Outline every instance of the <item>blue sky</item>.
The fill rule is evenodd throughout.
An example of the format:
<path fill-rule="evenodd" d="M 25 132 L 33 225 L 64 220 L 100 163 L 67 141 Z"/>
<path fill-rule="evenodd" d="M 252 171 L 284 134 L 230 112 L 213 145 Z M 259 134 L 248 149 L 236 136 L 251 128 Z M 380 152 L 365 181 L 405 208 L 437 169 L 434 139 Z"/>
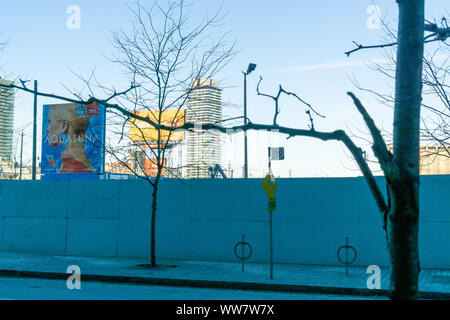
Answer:
<path fill-rule="evenodd" d="M 218 76 L 224 88 L 225 114 L 232 116 L 242 112 L 242 72 L 251 61 L 258 64 L 256 71 L 248 77 L 248 113 L 253 122 L 271 123 L 273 112 L 271 101 L 256 95 L 256 86 L 259 76 L 265 78 L 260 89 L 275 94 L 280 83 L 286 89 L 297 93 L 328 117 L 315 120 L 316 130 L 349 129 L 357 135 L 363 135 L 359 130 L 365 128 L 346 94 L 348 90 L 357 91 L 347 77 L 355 77 L 365 86 L 381 91 L 392 84 L 365 66 L 366 59 L 380 59 L 378 50 L 356 52 L 348 58 L 343 53 L 353 47 L 352 41 L 368 44 L 379 43 L 383 37 L 383 30 L 368 28 L 367 22 L 371 14 L 367 12 L 369 5 L 377 4 L 383 17 L 395 27 L 397 14 L 396 1 L 349 0 L 345 1 L 263 0 L 223 0 L 223 12 L 227 13 L 223 25 L 216 29 L 218 35 L 229 30 L 237 42 L 239 51 L 235 58 Z M 71 72 L 69 68 L 87 76 L 95 65 L 97 78 L 106 84 L 125 89 L 128 84 L 119 67 L 110 63 L 106 58 L 112 55 L 111 30 L 130 27 L 131 16 L 126 4 L 133 6 L 134 1 L 43 0 L 39 1 L 16 0 L 2 3 L 0 14 L 0 27 L 3 36 L 10 39 L 6 52 L 0 56 L 0 65 L 5 65 L 3 73 L 11 78 L 38 79 L 41 91 L 68 94 L 61 84 L 74 89 L 82 88 L 82 84 Z M 324 142 L 300 137 L 288 140 L 276 135 L 269 136 L 264 133 L 249 133 L 250 173 L 261 176 L 266 168 L 266 149 L 268 144 L 285 146 L 287 160 L 274 164 L 274 174 L 298 176 L 353 176 L 360 175 L 353 162 L 338 143 Z M 306 127 L 308 123 L 304 106 L 289 98 L 283 98 L 279 123 L 287 126 Z M 392 126 L 392 114 L 390 109 L 379 104 L 368 94 L 358 93 L 379 125 L 389 131 Z M 16 99 L 15 127 L 20 128 L 32 121 L 32 97 L 18 93 Z M 223 162 L 238 170 L 242 163 L 242 140 L 240 135 L 227 140 Z M 222 1 L 212 0 L 194 0 L 188 11 L 193 22 L 216 10 Z M 446 0 L 428 0 L 426 10 L 426 18 L 439 18 L 449 13 L 450 7 Z M 65 12 L 70 5 L 77 5 L 81 10 L 81 30 L 70 30 L 65 26 L 69 15 Z M 25 157 L 29 157 L 31 146 L 31 125 L 25 131 Z M 54 101 L 39 97 L 39 105 Z M 360 141 L 364 149 L 369 144 Z M 238 108 L 227 108 L 233 104 Z M 38 115 L 40 125 L 41 110 Z"/>

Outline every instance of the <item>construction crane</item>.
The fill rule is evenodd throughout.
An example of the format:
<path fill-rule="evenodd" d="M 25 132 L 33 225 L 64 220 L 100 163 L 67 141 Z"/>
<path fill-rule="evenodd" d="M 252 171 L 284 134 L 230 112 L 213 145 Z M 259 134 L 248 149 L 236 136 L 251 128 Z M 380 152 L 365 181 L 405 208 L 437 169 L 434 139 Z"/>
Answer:
<path fill-rule="evenodd" d="M 226 179 L 227 177 L 226 175 L 219 164 L 216 164 L 214 168 L 214 169 L 211 167 L 208 168 L 209 171 L 212 179 L 216 178 L 218 173 L 219 173 L 223 176 L 222 177 Z"/>

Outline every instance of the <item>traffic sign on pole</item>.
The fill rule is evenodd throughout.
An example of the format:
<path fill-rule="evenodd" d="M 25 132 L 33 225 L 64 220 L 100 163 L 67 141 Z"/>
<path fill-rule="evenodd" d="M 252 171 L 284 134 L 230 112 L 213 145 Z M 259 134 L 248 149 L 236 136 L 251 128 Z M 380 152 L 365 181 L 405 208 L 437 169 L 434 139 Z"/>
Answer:
<path fill-rule="evenodd" d="M 284 147 L 277 147 L 275 148 L 269 147 L 268 150 L 269 159 L 272 160 L 284 160 L 285 155 L 284 151 Z"/>
<path fill-rule="evenodd" d="M 273 280 L 273 241 L 272 220 L 272 214 L 276 207 L 276 200 L 274 197 L 277 189 L 277 185 L 275 180 L 271 172 L 269 171 L 262 183 L 262 187 L 266 193 L 268 197 L 269 224 L 270 242 L 270 279 Z"/>
<path fill-rule="evenodd" d="M 266 193 L 269 198 L 273 198 L 276 192 L 277 186 L 276 182 L 272 174 L 270 173 L 268 174 L 267 174 L 263 181 L 262 186 Z"/>

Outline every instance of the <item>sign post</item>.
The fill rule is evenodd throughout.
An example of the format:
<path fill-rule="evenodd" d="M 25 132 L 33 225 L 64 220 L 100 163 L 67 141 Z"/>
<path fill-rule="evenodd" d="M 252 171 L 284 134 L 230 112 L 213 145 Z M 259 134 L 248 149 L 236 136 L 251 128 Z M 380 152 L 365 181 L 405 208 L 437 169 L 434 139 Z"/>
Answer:
<path fill-rule="evenodd" d="M 270 232 L 270 279 L 273 280 L 273 243 L 272 220 L 272 214 L 276 207 L 276 198 L 274 197 L 277 187 L 277 185 L 271 170 L 271 160 L 284 160 L 284 156 L 285 156 L 283 147 L 274 148 L 268 147 L 268 164 L 269 172 L 266 176 L 262 184 L 262 187 L 266 193 L 268 197 L 269 224 Z"/>
<path fill-rule="evenodd" d="M 270 233 L 270 279 L 273 280 L 273 243 L 272 220 L 272 214 L 276 207 L 276 199 L 274 197 L 277 187 L 276 181 L 269 170 L 269 174 L 265 178 L 262 184 L 262 187 L 268 196 L 269 223 Z M 270 159 L 269 162 L 270 164 Z"/>
<path fill-rule="evenodd" d="M 270 280 L 273 280 L 273 237 L 272 218 L 273 208 L 271 208 L 271 202 L 270 200 L 273 199 L 273 204 L 275 204 L 275 198 L 269 198 L 269 218 L 270 222 L 269 221 L 270 229 Z"/>

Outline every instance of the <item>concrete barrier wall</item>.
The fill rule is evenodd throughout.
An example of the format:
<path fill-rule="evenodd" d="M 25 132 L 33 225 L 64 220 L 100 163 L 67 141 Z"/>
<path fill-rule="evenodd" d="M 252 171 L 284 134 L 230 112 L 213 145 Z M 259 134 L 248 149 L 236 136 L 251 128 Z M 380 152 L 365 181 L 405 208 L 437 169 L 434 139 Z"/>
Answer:
<path fill-rule="evenodd" d="M 149 257 L 151 190 L 147 182 L 136 180 L 105 180 L 101 181 L 79 180 L 64 181 L 0 181 L 0 251 L 28 252 L 57 255 Z M 273 215 L 274 249 L 274 261 L 280 263 L 325 264 L 338 264 L 336 253 L 338 247 L 344 244 L 346 236 L 359 253 L 355 264 L 364 266 L 375 264 L 382 266 L 388 265 L 385 236 L 381 226 L 381 219 L 363 178 L 306 178 L 302 179 L 277 179 L 277 208 Z M 267 209 L 267 197 L 261 187 L 262 179 L 231 179 L 227 180 L 163 180 L 160 184 L 157 221 L 157 256 L 161 258 L 199 260 L 237 261 L 232 249 L 243 233 L 254 249 L 250 262 L 267 262 L 269 251 L 269 217 Z M 450 268 L 450 205 L 448 198 L 450 191 L 450 176 L 423 176 L 421 180 L 420 250 L 422 267 L 427 268 Z M 384 191 L 384 179 L 378 178 L 379 184 Z"/>

